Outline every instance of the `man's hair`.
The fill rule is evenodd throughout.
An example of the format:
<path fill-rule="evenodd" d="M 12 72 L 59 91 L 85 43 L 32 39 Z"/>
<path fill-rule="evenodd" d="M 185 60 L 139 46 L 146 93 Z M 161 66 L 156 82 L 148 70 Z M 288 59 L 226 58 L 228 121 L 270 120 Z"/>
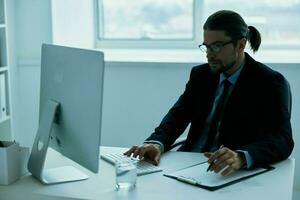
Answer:
<path fill-rule="evenodd" d="M 242 38 L 246 38 L 250 43 L 251 49 L 255 52 L 258 50 L 261 43 L 261 36 L 259 32 L 256 28 L 252 26 L 248 26 L 243 19 L 239 14 L 233 11 L 227 10 L 220 10 L 209 16 L 205 23 L 204 22 L 203 29 L 205 30 L 220 31 L 224 31 L 226 35 L 230 37 L 234 40 L 238 40 Z"/>

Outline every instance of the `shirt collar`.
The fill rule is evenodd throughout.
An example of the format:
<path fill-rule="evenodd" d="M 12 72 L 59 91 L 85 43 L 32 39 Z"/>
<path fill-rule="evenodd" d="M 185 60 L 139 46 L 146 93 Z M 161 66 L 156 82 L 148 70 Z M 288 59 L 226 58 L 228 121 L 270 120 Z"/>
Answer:
<path fill-rule="evenodd" d="M 225 79 L 226 79 L 232 84 L 230 85 L 234 85 L 236 82 L 240 74 L 242 69 L 244 66 L 245 62 L 243 62 L 239 68 L 232 74 L 228 77 L 223 73 L 220 74 L 219 83 L 220 86 Z"/>

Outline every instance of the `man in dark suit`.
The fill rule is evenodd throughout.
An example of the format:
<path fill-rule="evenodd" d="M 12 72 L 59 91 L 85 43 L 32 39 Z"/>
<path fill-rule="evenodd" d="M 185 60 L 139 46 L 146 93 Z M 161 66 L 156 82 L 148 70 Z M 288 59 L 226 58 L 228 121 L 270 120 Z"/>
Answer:
<path fill-rule="evenodd" d="M 150 158 L 158 165 L 161 153 L 168 150 L 178 137 L 183 133 L 187 126 L 191 124 L 185 143 L 178 149 L 182 151 L 203 152 L 212 166 L 211 170 L 217 173 L 220 172 L 224 175 L 228 175 L 241 168 L 250 168 L 272 163 L 285 159 L 291 154 L 294 145 L 290 121 L 291 113 L 291 97 L 289 85 L 285 78 L 279 73 L 256 61 L 243 51 L 248 41 L 253 51 L 257 51 L 261 42 L 260 34 L 255 27 L 247 25 L 239 14 L 232 11 L 222 10 L 211 15 L 204 24 L 204 42 L 199 46 L 207 55 L 208 63 L 194 67 L 191 72 L 190 78 L 183 93 L 164 118 L 153 134 L 140 146 L 134 146 L 123 154 Z"/>

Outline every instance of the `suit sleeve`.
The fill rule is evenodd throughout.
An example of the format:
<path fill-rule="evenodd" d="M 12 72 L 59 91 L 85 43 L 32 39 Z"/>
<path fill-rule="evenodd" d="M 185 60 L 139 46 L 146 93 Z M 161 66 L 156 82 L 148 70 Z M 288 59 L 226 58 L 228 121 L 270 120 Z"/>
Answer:
<path fill-rule="evenodd" d="M 258 117 L 262 120 L 262 127 L 260 135 L 256 141 L 250 144 L 243 147 L 242 149 L 249 152 L 253 160 L 253 164 L 252 167 L 259 166 L 276 162 L 286 159 L 291 153 L 293 149 L 294 145 L 292 135 L 292 131 L 290 122 L 291 114 L 291 93 L 289 85 L 286 79 L 280 74 L 276 74 L 276 76 L 272 77 L 267 86 L 264 90 L 261 100 L 261 116 Z"/>
<path fill-rule="evenodd" d="M 151 135 L 145 140 L 148 141 L 153 140 L 158 141 L 164 145 L 165 151 L 169 150 L 170 147 L 175 141 L 184 131 L 190 122 L 191 120 L 192 95 L 192 81 L 194 73 L 194 67 L 191 72 L 189 81 L 186 85 L 185 90 L 174 105 L 168 112 L 159 125 Z"/>

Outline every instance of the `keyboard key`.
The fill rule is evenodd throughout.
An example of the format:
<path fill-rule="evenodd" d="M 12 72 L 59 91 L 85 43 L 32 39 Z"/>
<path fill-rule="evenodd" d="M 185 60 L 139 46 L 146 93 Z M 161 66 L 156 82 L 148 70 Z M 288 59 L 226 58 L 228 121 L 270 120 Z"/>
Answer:
<path fill-rule="evenodd" d="M 137 165 L 137 174 L 138 176 L 162 171 L 162 169 L 142 159 L 141 160 L 137 158 L 131 157 L 126 156 L 121 153 L 113 153 L 111 154 L 105 154 L 101 155 L 101 158 L 106 161 L 112 164 L 115 164 L 116 161 L 121 159 L 138 160 Z"/>

